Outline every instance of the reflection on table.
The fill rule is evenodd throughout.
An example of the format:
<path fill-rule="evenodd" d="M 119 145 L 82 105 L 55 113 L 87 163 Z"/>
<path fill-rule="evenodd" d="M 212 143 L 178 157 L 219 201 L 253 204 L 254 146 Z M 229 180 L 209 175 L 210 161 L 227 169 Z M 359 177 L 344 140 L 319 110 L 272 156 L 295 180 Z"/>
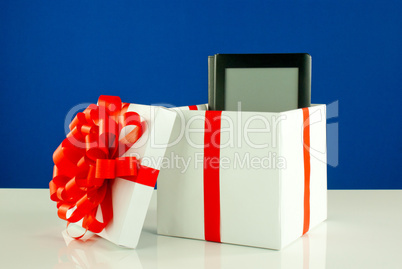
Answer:
<path fill-rule="evenodd" d="M 119 247 L 91 233 L 87 233 L 81 240 L 74 240 L 65 230 L 61 233 L 67 246 L 58 252 L 58 263 L 54 268 L 164 268 L 203 268 L 256 268 L 260 267 L 313 269 L 318 268 L 325 268 L 326 258 L 326 223 L 322 223 L 309 234 L 305 235 L 295 242 L 281 251 L 201 241 L 181 238 L 156 235 L 154 224 L 147 222 L 141 238 L 141 242 L 136 250 Z"/>

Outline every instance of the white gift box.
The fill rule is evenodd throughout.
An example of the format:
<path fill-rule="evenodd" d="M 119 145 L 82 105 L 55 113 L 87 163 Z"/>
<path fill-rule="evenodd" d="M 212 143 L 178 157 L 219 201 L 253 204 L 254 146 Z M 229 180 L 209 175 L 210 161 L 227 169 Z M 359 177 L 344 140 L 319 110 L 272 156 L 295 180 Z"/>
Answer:
<path fill-rule="evenodd" d="M 134 248 L 137 246 L 143 225 L 158 175 L 156 174 L 153 184 L 144 184 L 140 181 L 134 182 L 120 178 L 114 178 L 111 186 L 112 198 L 113 218 L 103 231 L 97 234 L 100 236 L 118 245 L 130 248 Z M 176 112 L 160 107 L 135 104 L 130 104 L 127 111 L 132 111 L 138 113 L 145 122 L 144 131 L 141 137 L 136 142 L 122 157 L 131 156 L 135 156 L 140 162 L 141 167 L 138 172 L 138 178 L 145 178 L 149 175 L 141 173 L 147 173 L 145 168 L 152 168 L 157 174 L 161 167 L 162 160 L 165 153 L 176 117 Z M 123 129 L 119 138 L 123 137 L 135 127 L 129 126 Z M 97 219 L 102 220 L 101 211 L 98 207 Z M 76 224 L 82 225 L 82 221 Z"/>
<path fill-rule="evenodd" d="M 281 249 L 327 218 L 326 136 L 326 115 L 325 105 L 313 105 L 312 107 L 277 113 L 197 111 L 181 110 L 180 109 L 165 157 L 167 164 L 161 170 L 158 179 L 158 234 L 275 249 Z"/>

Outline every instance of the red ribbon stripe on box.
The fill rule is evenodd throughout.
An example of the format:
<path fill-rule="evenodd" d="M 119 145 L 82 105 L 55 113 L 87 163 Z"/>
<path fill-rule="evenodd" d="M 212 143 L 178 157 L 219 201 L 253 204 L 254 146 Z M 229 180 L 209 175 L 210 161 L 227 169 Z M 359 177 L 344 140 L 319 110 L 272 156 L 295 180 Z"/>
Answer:
<path fill-rule="evenodd" d="M 220 227 L 220 173 L 219 169 L 220 153 L 221 112 L 222 111 L 206 111 L 205 116 L 204 147 L 204 172 L 203 176 L 204 188 L 204 224 L 205 240 L 217 242 L 221 242 Z"/>
<path fill-rule="evenodd" d="M 304 167 L 304 213 L 303 232 L 303 236 L 309 230 L 310 222 L 310 165 L 310 131 L 309 112 L 309 108 L 303 108 L 303 145 Z"/>
<path fill-rule="evenodd" d="M 152 168 L 141 166 L 135 157 L 121 157 L 142 135 L 145 125 L 137 113 L 127 111 L 129 104 L 121 102 L 120 98 L 115 96 L 99 96 L 98 105 L 91 104 L 82 112 L 78 113 L 69 126 L 70 132 L 53 154 L 54 168 L 53 179 L 49 182 L 50 196 L 51 200 L 57 202 L 58 216 L 69 224 L 83 220 L 82 227 L 95 233 L 101 232 L 113 218 L 113 214 L 111 194 L 111 179 L 118 177 L 152 187 L 155 186 L 158 170 Z M 134 127 L 129 133 L 120 139 L 122 129 L 128 126 Z M 99 207 L 102 213 L 102 221 L 95 218 Z"/>
<path fill-rule="evenodd" d="M 221 113 L 223 111 L 205 111 L 205 118 L 204 143 L 204 169 L 203 173 L 204 189 L 204 225 L 205 241 L 221 242 L 220 223 L 220 172 L 219 168 L 220 154 Z M 309 230 L 310 222 L 310 137 L 309 116 L 309 112 L 308 108 L 303 108 L 303 142 L 304 176 L 304 210 L 303 233 L 304 234 Z"/>

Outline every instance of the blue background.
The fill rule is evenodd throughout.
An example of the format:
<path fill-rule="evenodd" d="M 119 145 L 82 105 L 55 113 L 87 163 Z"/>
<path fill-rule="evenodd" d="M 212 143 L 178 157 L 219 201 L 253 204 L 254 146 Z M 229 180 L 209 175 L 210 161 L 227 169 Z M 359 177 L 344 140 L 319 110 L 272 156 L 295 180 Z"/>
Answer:
<path fill-rule="evenodd" d="M 329 104 L 339 99 L 339 117 L 329 120 L 333 123 L 339 123 L 339 164 L 336 168 L 328 167 L 328 188 L 333 189 L 383 189 L 402 188 L 401 172 L 402 150 L 401 135 L 402 29 L 402 2 L 398 1 L 205 1 L 113 1 L 57 0 L 41 1 L 1 0 L 0 7 L 1 172 L 0 187 L 47 188 L 52 175 L 52 154 L 64 137 L 63 123 L 67 112 L 75 105 L 86 102 L 95 103 L 100 94 L 119 95 L 123 101 L 149 104 L 161 102 L 176 105 L 207 103 L 207 56 L 217 53 L 246 53 L 309 52 L 313 58 L 312 102 Z"/>

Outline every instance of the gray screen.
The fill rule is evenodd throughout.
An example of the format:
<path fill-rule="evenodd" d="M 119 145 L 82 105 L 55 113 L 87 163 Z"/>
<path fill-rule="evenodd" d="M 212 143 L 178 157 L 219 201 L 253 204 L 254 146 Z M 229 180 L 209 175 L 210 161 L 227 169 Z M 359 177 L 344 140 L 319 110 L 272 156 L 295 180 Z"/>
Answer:
<path fill-rule="evenodd" d="M 298 108 L 298 68 L 227 68 L 225 71 L 225 110 L 232 111 L 238 111 L 238 102 L 241 102 L 241 111 L 279 112 L 290 110 Z"/>

